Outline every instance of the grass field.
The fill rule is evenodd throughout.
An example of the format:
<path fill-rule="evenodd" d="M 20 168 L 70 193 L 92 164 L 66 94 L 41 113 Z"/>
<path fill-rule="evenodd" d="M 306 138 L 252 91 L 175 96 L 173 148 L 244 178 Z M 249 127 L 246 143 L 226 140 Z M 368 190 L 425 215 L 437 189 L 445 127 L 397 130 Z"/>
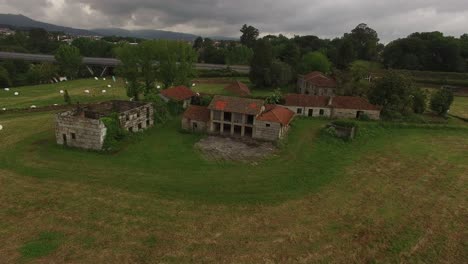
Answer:
<path fill-rule="evenodd" d="M 466 118 L 468 118 L 468 97 L 455 97 L 455 99 L 450 111 L 451 114 L 461 117 Z"/>
<path fill-rule="evenodd" d="M 27 108 L 33 105 L 39 106 L 49 106 L 55 104 L 65 104 L 63 96 L 59 91 L 67 89 L 73 102 L 88 103 L 110 100 L 111 99 L 119 99 L 126 98 L 126 94 L 123 81 L 121 80 L 115 83 L 109 77 L 105 82 L 101 79 L 97 81 L 93 79 L 84 79 L 52 84 L 11 88 L 9 92 L 0 89 L 0 108 Z M 84 93 L 85 90 L 90 90 L 89 94 Z M 18 96 L 13 95 L 15 92 L 19 92 Z M 102 94 L 102 90 L 106 90 L 106 94 Z M 112 87 L 108 89 L 107 85 L 111 85 Z"/>
<path fill-rule="evenodd" d="M 77 263 L 373 263 L 463 263 L 467 258 L 468 188 L 468 127 L 431 129 L 391 126 L 385 128 L 375 123 L 362 123 L 358 139 L 348 143 L 319 134 L 325 120 L 298 119 L 294 122 L 288 141 L 278 154 L 256 165 L 204 161 L 192 145 L 202 136 L 178 133 L 179 123 L 177 119 L 126 142 L 122 151 L 114 154 L 103 154 L 59 147 L 54 144 L 53 112 L 28 114 L 6 114 L 0 117 L 0 122 L 4 127 L 0 134 L 0 262 Z"/>

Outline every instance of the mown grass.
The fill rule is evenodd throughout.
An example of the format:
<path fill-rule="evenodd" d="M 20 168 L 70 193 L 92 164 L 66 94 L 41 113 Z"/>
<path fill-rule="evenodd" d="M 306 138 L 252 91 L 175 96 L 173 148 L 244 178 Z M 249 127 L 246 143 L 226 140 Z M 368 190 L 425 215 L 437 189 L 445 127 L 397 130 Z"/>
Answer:
<path fill-rule="evenodd" d="M 60 90 L 68 90 L 70 96 L 73 102 L 88 103 L 104 101 L 112 99 L 122 99 L 127 98 L 123 81 L 119 79 L 117 82 L 113 82 L 112 78 L 107 78 L 105 82 L 102 78 L 97 81 L 94 79 L 83 79 L 51 84 L 10 88 L 10 91 L 0 90 L 0 109 L 5 108 L 9 109 L 14 108 L 28 108 L 34 105 L 38 107 L 43 106 L 50 106 L 56 104 L 60 105 L 65 104 L 63 94 L 60 94 Z M 84 93 L 85 90 L 90 90 L 89 94 Z M 16 91 L 20 94 L 17 96 L 13 95 Z M 102 90 L 106 90 L 106 93 L 102 93 Z M 106 87 L 109 85 L 113 86 L 110 88 Z"/>
<path fill-rule="evenodd" d="M 458 116 L 464 118 L 468 118 L 468 97 L 455 97 L 454 103 L 453 104 L 450 110 L 450 113 L 456 116 Z"/>
<path fill-rule="evenodd" d="M 38 250 L 45 253 L 29 258 L 44 263 L 106 263 L 111 262 L 142 263 L 160 262 L 169 263 L 378 263 L 441 263 L 462 263 L 466 258 L 466 230 L 468 142 L 466 127 L 399 126 L 360 122 L 359 138 L 351 142 L 345 142 L 318 133 L 327 120 L 299 119 L 294 123 L 288 140 L 277 155 L 257 164 L 217 163 L 203 160 L 192 146 L 201 136 L 178 133 L 178 119 L 157 127 L 125 145 L 119 153 L 103 154 L 59 147 L 54 144 L 53 113 L 2 115 L 0 123 L 6 124 L 0 134 L 0 250 L 0 262 L 17 262 L 25 258 L 24 249 L 37 242 L 44 231 L 61 235 L 52 250 Z"/>

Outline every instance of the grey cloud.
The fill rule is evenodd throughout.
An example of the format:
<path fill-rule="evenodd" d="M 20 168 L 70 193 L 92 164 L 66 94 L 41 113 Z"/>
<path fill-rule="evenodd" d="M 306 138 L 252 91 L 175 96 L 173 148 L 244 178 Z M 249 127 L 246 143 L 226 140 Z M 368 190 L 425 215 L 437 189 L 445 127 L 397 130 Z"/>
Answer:
<path fill-rule="evenodd" d="M 0 0 L 0 7 L 5 6 L 36 19 L 44 19 L 48 22 L 60 23 L 69 26 L 90 28 L 95 27 L 108 27 L 145 28 L 175 30 L 198 34 L 237 36 L 241 25 L 245 23 L 254 25 L 264 33 L 283 33 L 288 35 L 301 34 L 312 34 L 324 37 L 333 37 L 340 36 L 361 22 L 365 22 L 378 31 L 381 38 L 385 41 L 404 36 L 416 31 L 430 31 L 439 30 L 452 35 L 459 35 L 463 33 L 465 25 L 468 24 L 468 0 L 448 0 L 444 1 L 426 0 L 337 0 L 333 1 L 301 0 L 280 1 L 276 0 L 170 0 L 41 0 L 37 1 L 27 0 Z"/>

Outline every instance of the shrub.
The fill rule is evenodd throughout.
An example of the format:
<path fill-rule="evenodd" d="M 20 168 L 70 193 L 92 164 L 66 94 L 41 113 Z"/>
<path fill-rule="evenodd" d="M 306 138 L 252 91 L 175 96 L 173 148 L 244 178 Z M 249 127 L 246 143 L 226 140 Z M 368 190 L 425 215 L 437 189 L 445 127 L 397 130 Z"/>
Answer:
<path fill-rule="evenodd" d="M 116 150 L 118 147 L 118 141 L 124 139 L 127 134 L 125 130 L 121 128 L 120 123 L 120 121 L 117 113 L 113 113 L 107 117 L 105 117 L 101 118 L 102 123 L 103 122 L 107 129 L 107 131 L 103 146 L 103 149 L 107 151 L 112 150 Z"/>
<path fill-rule="evenodd" d="M 337 121 L 333 121 L 332 124 L 333 125 L 340 127 L 350 128 L 357 127 L 357 124 L 356 123 L 352 121 L 336 120 Z"/>
<path fill-rule="evenodd" d="M 366 114 L 362 114 L 359 116 L 359 120 L 364 121 L 371 121 L 371 118 Z"/>
<path fill-rule="evenodd" d="M 145 96 L 145 101 L 150 102 L 153 104 L 154 112 L 154 119 L 155 123 L 162 124 L 163 124 L 169 120 L 170 120 L 171 116 L 171 115 L 168 109 L 166 102 L 156 94 L 152 93 Z"/>
<path fill-rule="evenodd" d="M 71 97 L 69 95 L 68 90 L 65 90 L 64 93 L 64 102 L 69 105 L 72 103 Z"/>
<path fill-rule="evenodd" d="M 432 95 L 430 104 L 431 110 L 438 114 L 438 115 L 445 116 L 450 108 L 452 104 L 454 99 L 453 92 L 448 89 L 444 88 L 437 91 L 437 92 Z"/>

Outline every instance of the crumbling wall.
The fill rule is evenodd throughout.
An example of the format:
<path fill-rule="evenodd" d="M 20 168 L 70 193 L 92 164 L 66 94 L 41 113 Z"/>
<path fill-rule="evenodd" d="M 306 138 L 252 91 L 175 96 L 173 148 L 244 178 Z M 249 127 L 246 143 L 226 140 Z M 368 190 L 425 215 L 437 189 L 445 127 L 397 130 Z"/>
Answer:
<path fill-rule="evenodd" d="M 136 132 L 144 130 L 154 125 L 154 111 L 153 107 L 151 103 L 120 113 L 119 116 L 120 123 L 122 128 L 128 131 Z"/>
<path fill-rule="evenodd" d="M 91 119 L 80 116 L 74 116 L 72 111 L 57 114 L 56 119 L 56 138 L 57 144 L 86 149 L 98 150 L 102 149 L 107 130 L 104 124 L 99 119 Z"/>

